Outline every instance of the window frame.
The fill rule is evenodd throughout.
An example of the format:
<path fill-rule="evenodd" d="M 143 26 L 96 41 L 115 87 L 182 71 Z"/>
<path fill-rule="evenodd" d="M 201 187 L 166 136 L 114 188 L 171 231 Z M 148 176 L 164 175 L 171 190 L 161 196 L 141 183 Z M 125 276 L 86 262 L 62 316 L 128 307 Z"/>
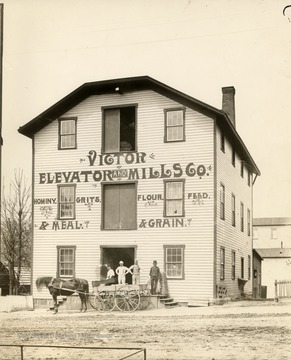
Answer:
<path fill-rule="evenodd" d="M 248 280 L 252 279 L 251 278 L 251 257 L 252 256 L 248 255 Z"/>
<path fill-rule="evenodd" d="M 167 277 L 168 280 L 184 280 L 185 278 L 185 245 L 163 245 L 164 253 L 164 265 L 165 273 Z M 168 275 L 167 270 L 167 264 L 170 262 L 167 262 L 167 250 L 170 249 L 181 249 L 182 257 L 182 262 L 181 260 L 182 267 L 181 276 L 179 277 L 173 277 Z"/>
<path fill-rule="evenodd" d="M 59 184 L 57 187 L 58 196 L 57 201 L 57 207 L 58 205 L 57 212 L 57 219 L 60 220 L 74 220 L 76 217 L 76 184 Z M 73 204 L 73 209 L 72 213 L 73 213 L 71 217 L 61 217 L 61 204 L 65 204 L 65 202 L 61 203 L 60 200 L 60 196 L 61 188 L 67 188 L 70 187 L 73 189 L 73 196 L 74 198 L 72 202 L 68 202 L 69 204 Z"/>
<path fill-rule="evenodd" d="M 235 227 L 236 227 L 236 198 L 234 194 L 232 192 L 231 202 L 232 202 L 231 206 L 232 216 L 232 226 Z"/>
<path fill-rule="evenodd" d="M 103 231 L 126 231 L 137 230 L 138 227 L 137 222 L 137 188 L 138 182 L 136 181 L 128 181 L 130 182 L 124 181 L 119 181 L 117 182 L 102 182 L 101 185 L 101 202 L 102 206 L 101 217 L 101 222 L 100 229 Z M 105 196 L 104 194 L 106 185 L 107 186 L 113 186 L 120 185 L 118 186 L 126 185 L 130 185 L 130 184 L 134 185 L 135 195 L 135 224 L 133 227 L 127 228 L 105 228 L 105 212 L 104 208 L 105 204 Z"/>
<path fill-rule="evenodd" d="M 225 280 L 225 247 L 221 246 L 220 249 L 220 280 Z"/>
<path fill-rule="evenodd" d="M 224 154 L 225 152 L 225 133 L 224 135 L 223 131 L 221 131 L 220 136 L 220 149 Z"/>
<path fill-rule="evenodd" d="M 248 171 L 248 185 L 250 188 L 251 184 L 251 173 L 249 169 Z"/>
<path fill-rule="evenodd" d="M 240 204 L 240 228 L 241 232 L 244 232 L 244 204 L 242 201 Z"/>
<path fill-rule="evenodd" d="M 236 253 L 233 249 L 231 252 L 231 279 L 234 280 L 235 280 L 236 274 Z"/>
<path fill-rule="evenodd" d="M 138 104 L 136 103 L 129 103 L 127 104 L 123 104 L 107 106 L 103 106 L 101 107 L 102 117 L 102 128 L 101 135 L 102 133 L 101 153 L 104 154 L 127 153 L 128 152 L 138 152 L 138 141 L 137 136 L 138 132 L 137 129 L 138 123 L 137 125 L 138 117 Z M 135 124 L 135 145 L 134 150 L 120 150 L 120 132 L 119 135 L 119 151 L 117 151 L 109 152 L 105 151 L 105 114 L 106 110 L 116 110 L 121 109 L 123 108 L 135 108 L 135 120 L 134 118 Z"/>
<path fill-rule="evenodd" d="M 181 217 L 185 217 L 185 179 L 165 179 L 164 182 L 164 209 L 163 213 L 164 217 L 170 218 Z M 167 194 L 166 190 L 167 186 L 167 183 L 172 183 L 175 182 L 182 183 L 182 199 L 167 199 Z M 182 202 L 182 214 L 176 215 L 167 215 L 167 200 L 181 200 Z"/>
<path fill-rule="evenodd" d="M 244 178 L 244 162 L 245 161 L 241 160 L 241 164 L 240 173 L 241 177 Z"/>
<path fill-rule="evenodd" d="M 241 278 L 244 279 L 244 257 L 241 257 Z"/>
<path fill-rule="evenodd" d="M 58 120 L 58 150 L 72 150 L 77 149 L 77 122 L 78 118 L 76 117 L 60 117 Z M 62 122 L 68 121 L 72 121 L 73 119 L 75 126 L 75 132 L 71 134 L 67 134 L 63 135 L 61 134 Z M 74 135 L 75 145 L 72 147 L 62 147 L 62 137 L 71 135 L 69 136 Z"/>
<path fill-rule="evenodd" d="M 250 209 L 247 209 L 247 235 L 250 236 L 251 234 L 251 213 Z"/>
<path fill-rule="evenodd" d="M 219 200 L 220 208 L 220 218 L 221 220 L 225 220 L 225 185 L 222 183 L 220 183 L 220 190 L 219 194 L 220 198 Z M 223 196 L 223 200 L 222 198 Z"/>
<path fill-rule="evenodd" d="M 76 273 L 76 246 L 74 245 L 67 245 L 63 246 L 59 245 L 57 247 L 57 277 L 66 278 L 74 278 Z M 62 250 L 67 250 L 65 249 L 69 249 L 73 250 L 73 274 L 71 275 L 63 275 L 59 272 L 61 271 L 60 252 Z"/>
<path fill-rule="evenodd" d="M 186 121 L 186 108 L 184 107 L 174 107 L 176 108 L 172 108 L 164 109 L 164 143 L 168 143 L 185 142 L 186 140 L 186 132 L 185 127 Z M 170 126 L 167 125 L 167 115 L 169 112 L 173 112 L 175 111 L 182 111 L 183 115 L 183 124 L 181 125 L 171 126 L 174 127 L 182 127 L 183 132 L 182 130 L 183 135 L 182 139 L 172 140 L 168 140 L 168 134 L 167 130 Z"/>
<path fill-rule="evenodd" d="M 236 147 L 232 146 L 232 154 L 231 161 L 234 168 L 236 165 L 236 153 L 235 148 Z"/>

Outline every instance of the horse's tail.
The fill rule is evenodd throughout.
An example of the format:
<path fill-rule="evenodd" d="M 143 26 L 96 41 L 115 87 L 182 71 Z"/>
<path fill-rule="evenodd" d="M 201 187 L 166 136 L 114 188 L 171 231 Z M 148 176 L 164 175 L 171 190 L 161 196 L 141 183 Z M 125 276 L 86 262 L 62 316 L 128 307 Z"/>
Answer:
<path fill-rule="evenodd" d="M 36 286 L 38 290 L 43 287 L 44 287 L 44 286 L 48 288 L 48 286 L 52 279 L 52 277 L 41 277 L 37 278 L 36 282 Z"/>

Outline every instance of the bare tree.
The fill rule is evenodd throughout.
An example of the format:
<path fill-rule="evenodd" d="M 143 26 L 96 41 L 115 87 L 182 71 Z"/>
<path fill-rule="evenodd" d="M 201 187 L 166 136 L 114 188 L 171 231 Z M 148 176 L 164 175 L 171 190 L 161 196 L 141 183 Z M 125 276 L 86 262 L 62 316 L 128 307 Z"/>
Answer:
<path fill-rule="evenodd" d="M 14 179 L 10 184 L 7 192 L 3 187 L 1 210 L 1 239 L 2 243 L 1 250 L 1 254 L 3 261 L 8 268 L 9 272 L 9 294 L 18 294 L 19 290 L 20 279 L 22 268 L 25 266 L 30 266 L 31 244 L 31 232 L 32 228 L 31 215 L 31 186 L 27 186 L 27 181 L 24 177 L 23 170 L 15 170 Z"/>

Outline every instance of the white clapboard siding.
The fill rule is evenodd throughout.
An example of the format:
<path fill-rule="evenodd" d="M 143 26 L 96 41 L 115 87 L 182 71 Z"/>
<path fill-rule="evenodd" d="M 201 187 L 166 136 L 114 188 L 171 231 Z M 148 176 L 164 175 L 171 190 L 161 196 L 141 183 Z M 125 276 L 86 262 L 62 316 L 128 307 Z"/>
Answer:
<path fill-rule="evenodd" d="M 141 91 L 121 95 L 117 94 L 91 96 L 67 112 L 64 117 L 77 117 L 77 149 L 67 150 L 58 150 L 58 123 L 57 119 L 40 131 L 35 136 L 34 169 L 34 199 L 55 199 L 53 204 L 34 204 L 34 257 L 33 274 L 34 280 L 39 276 L 55 276 L 57 268 L 57 245 L 67 245 L 76 246 L 76 275 L 88 280 L 90 284 L 99 276 L 100 256 L 100 246 L 107 245 L 137 247 L 137 257 L 142 268 L 141 281 L 146 282 L 153 259 L 157 260 L 162 272 L 164 268 L 164 245 L 185 245 L 185 280 L 169 280 L 170 295 L 179 301 L 198 298 L 212 298 L 214 286 L 213 280 L 214 248 L 214 144 L 213 140 L 214 120 L 186 107 L 186 142 L 164 143 L 164 109 L 178 107 L 182 105 L 152 91 Z M 146 168 L 152 167 L 159 170 L 162 163 L 169 170 L 174 163 L 179 163 L 184 173 L 180 179 L 185 179 L 185 227 L 139 227 L 142 220 L 163 219 L 164 200 L 156 200 L 156 206 L 151 207 L 141 198 L 137 203 L 137 230 L 125 231 L 100 231 L 101 217 L 101 202 L 94 201 L 90 211 L 86 203 L 76 202 L 76 221 L 89 225 L 82 229 L 52 230 L 52 224 L 57 216 L 57 184 L 40 184 L 40 173 L 117 169 L 116 164 L 99 166 L 96 161 L 95 165 L 90 167 L 87 156 L 90 150 L 96 150 L 97 156 L 101 153 L 102 123 L 101 106 L 116 106 L 125 104 L 138 104 L 137 113 L 138 152 L 146 153 L 145 163 L 133 164 L 126 164 L 121 160 L 123 169 Z M 164 195 L 164 181 L 160 178 L 155 179 L 138 179 L 137 195 L 144 196 L 151 194 Z M 76 183 L 76 198 L 93 197 L 101 199 L 101 182 L 90 182 Z M 190 163 L 211 167 L 208 173 L 200 179 L 197 175 L 193 177 L 185 176 L 185 167 Z M 207 193 L 209 197 L 200 204 L 193 204 L 193 198 L 188 198 L 188 194 Z M 33 292 L 35 297 L 50 297 L 47 291 L 38 292 L 34 287 Z M 39 229 L 45 220 L 49 224 L 45 230 Z"/>
<path fill-rule="evenodd" d="M 241 166 L 241 159 L 240 155 L 236 153 L 235 168 L 231 162 L 232 146 L 228 138 L 225 139 L 225 153 L 220 150 L 220 129 L 217 128 L 216 136 L 217 150 L 217 233 L 217 283 L 226 287 L 229 296 L 238 297 L 240 294 L 238 287 L 238 277 L 241 277 L 241 257 L 244 257 L 244 279 L 248 279 L 247 283 L 244 288 L 245 292 L 252 292 L 252 271 L 250 271 L 251 279 L 248 278 L 248 255 L 252 256 L 252 236 L 247 233 L 247 209 L 252 210 L 252 184 L 248 187 L 247 171 L 247 167 L 244 165 L 244 177 L 242 178 L 240 174 Z M 221 182 L 225 187 L 225 220 L 220 220 L 220 186 Z M 220 281 L 220 246 L 225 247 L 225 281 Z M 236 253 L 236 275 L 234 280 L 231 279 L 231 253 L 233 249 Z M 236 208 L 236 227 L 232 226 L 232 214 L 231 201 L 232 194 L 235 194 Z M 240 226 L 240 204 L 242 201 L 244 205 L 244 231 L 242 232 Z M 251 213 L 251 227 L 252 225 L 252 211 Z"/>

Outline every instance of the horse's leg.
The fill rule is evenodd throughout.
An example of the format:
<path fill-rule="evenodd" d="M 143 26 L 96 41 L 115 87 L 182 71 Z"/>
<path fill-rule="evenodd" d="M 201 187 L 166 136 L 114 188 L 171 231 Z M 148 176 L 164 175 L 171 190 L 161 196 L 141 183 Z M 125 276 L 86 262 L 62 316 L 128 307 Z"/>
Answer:
<path fill-rule="evenodd" d="M 57 296 L 57 295 L 58 294 L 54 293 L 52 295 L 54 302 L 54 314 L 57 314 L 58 312 Z"/>
<path fill-rule="evenodd" d="M 82 312 L 84 310 L 85 313 L 87 309 L 86 300 L 86 295 L 79 293 L 79 295 L 81 302 L 81 307 L 80 312 Z"/>

